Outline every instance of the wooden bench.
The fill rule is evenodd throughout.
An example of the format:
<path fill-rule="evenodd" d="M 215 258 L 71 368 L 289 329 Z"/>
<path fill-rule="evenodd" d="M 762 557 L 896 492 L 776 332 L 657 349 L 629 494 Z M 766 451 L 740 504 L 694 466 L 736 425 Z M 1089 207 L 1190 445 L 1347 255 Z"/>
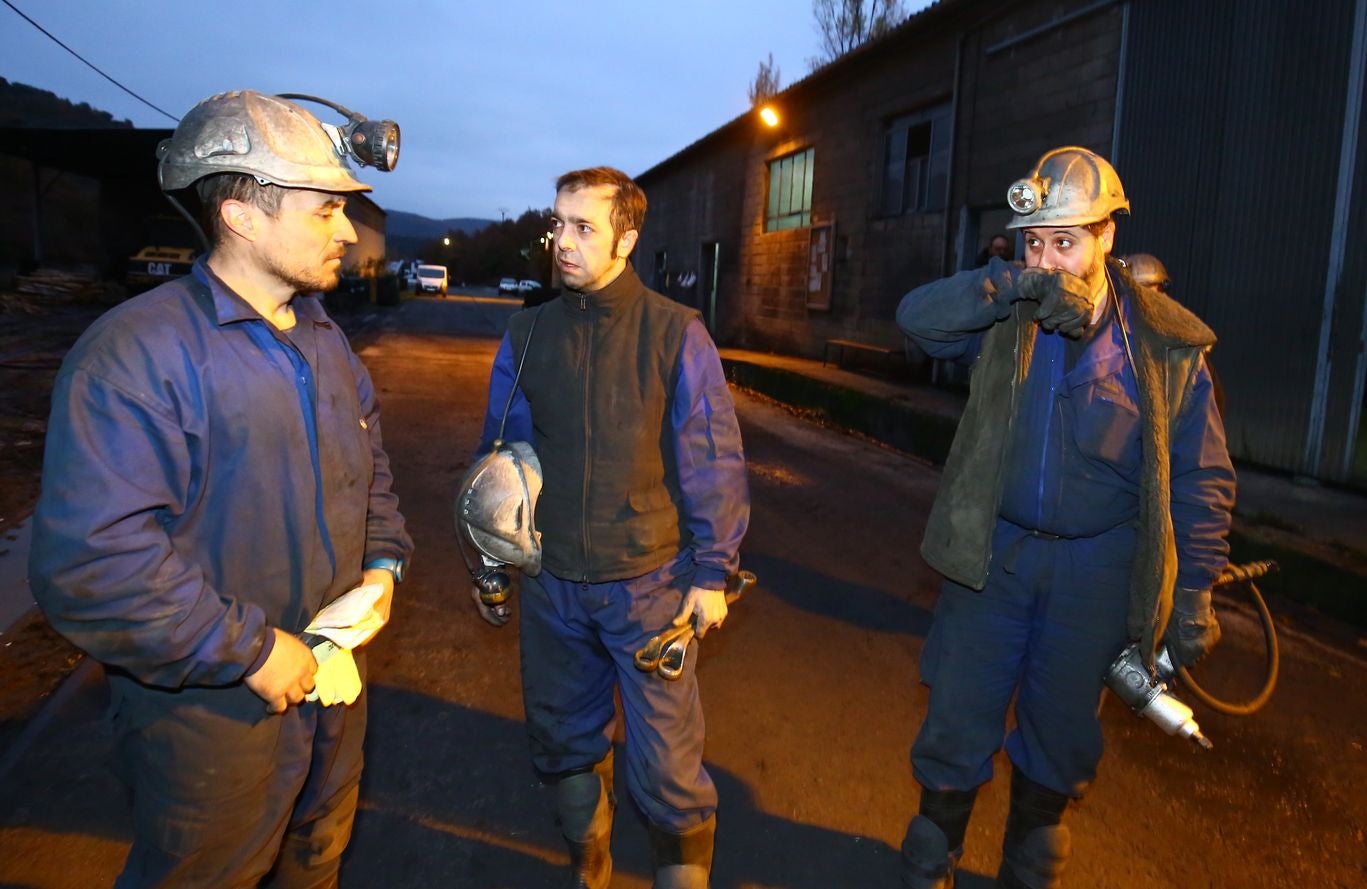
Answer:
<path fill-rule="evenodd" d="M 847 351 L 861 352 L 882 356 L 886 364 L 886 372 L 890 377 L 896 358 L 903 354 L 903 347 L 877 345 L 844 338 L 826 339 L 823 351 L 823 366 L 827 365 L 832 347 L 838 349 L 836 367 L 843 367 L 843 360 Z"/>

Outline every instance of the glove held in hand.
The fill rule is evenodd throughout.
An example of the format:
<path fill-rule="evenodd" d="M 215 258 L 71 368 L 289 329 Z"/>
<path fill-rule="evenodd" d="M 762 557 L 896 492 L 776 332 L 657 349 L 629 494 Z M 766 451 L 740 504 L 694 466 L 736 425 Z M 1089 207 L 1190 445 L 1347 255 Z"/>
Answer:
<path fill-rule="evenodd" d="M 1180 588 L 1174 591 L 1173 610 L 1163 639 L 1176 666 L 1194 666 L 1213 649 L 1221 637 L 1221 631 L 1213 609 L 1210 589 L 1188 589 Z"/>
<path fill-rule="evenodd" d="M 1057 331 L 1076 338 L 1081 330 L 1090 322 L 1096 306 L 1095 298 L 1082 278 L 1062 271 L 1032 268 L 1022 271 L 1015 282 L 1017 299 L 1035 301 L 1041 303 L 1033 316 L 1045 331 Z"/>

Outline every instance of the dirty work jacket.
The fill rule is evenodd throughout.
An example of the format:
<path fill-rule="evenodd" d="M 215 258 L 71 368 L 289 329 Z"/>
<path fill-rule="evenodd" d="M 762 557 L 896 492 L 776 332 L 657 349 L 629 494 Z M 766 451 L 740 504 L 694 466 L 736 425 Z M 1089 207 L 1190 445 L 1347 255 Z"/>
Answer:
<path fill-rule="evenodd" d="M 412 546 L 391 490 L 391 470 L 381 442 L 378 405 L 369 375 L 314 296 L 295 297 L 296 327 L 287 334 L 274 328 L 200 262 L 192 275 L 156 288 L 109 311 L 86 332 L 66 357 L 55 385 L 29 569 L 34 596 L 56 629 L 123 679 L 166 690 L 256 719 L 263 711 L 260 700 L 239 682 L 265 652 L 270 629 L 300 632 L 320 607 L 359 583 L 366 559 L 408 556 Z"/>
<path fill-rule="evenodd" d="M 629 265 L 617 279 L 595 293 L 569 292 L 510 323 L 510 331 L 527 329 L 532 312 L 546 313 L 536 324 L 523 381 L 513 398 L 504 440 L 532 442 L 542 459 L 545 485 L 535 524 L 543 533 L 544 568 L 561 579 L 596 582 L 641 576 L 689 551 L 694 565 L 693 585 L 711 589 L 724 589 L 726 575 L 738 569 L 738 549 L 748 524 L 749 498 L 738 421 L 716 349 L 696 313 L 646 289 Z M 509 335 L 501 343 L 493 365 L 481 453 L 492 447 L 514 379 L 518 356 Z M 658 509 L 670 511 L 671 538 L 650 540 L 636 552 L 614 525 Z M 545 521 L 546 496 L 584 504 L 572 521 Z M 583 420 L 570 422 L 550 399 L 592 407 Z M 658 343 L 655 338 L 671 326 L 677 327 L 676 342 Z M 648 357 L 674 356 L 664 367 L 655 367 Z M 631 457 L 631 466 L 618 460 L 625 453 Z M 663 318 L 676 318 L 678 325 L 663 324 Z M 547 427 L 554 416 L 559 428 Z"/>
<path fill-rule="evenodd" d="M 1224 566 L 1235 480 L 1202 355 L 1215 341 L 1211 331 L 1187 310 L 1160 293 L 1137 286 L 1118 262 L 1107 260 L 1112 295 L 1127 313 L 1136 370 L 1140 431 L 1138 537 L 1131 584 L 1128 630 L 1151 653 L 1166 624 L 1177 576 L 1195 586 L 1207 586 Z M 975 363 L 969 396 L 928 522 L 921 553 L 943 575 L 976 590 L 984 587 L 991 558 L 991 534 L 1000 512 L 1006 461 L 1019 457 L 1009 452 L 1019 393 L 1030 366 L 1038 328 L 1031 318 L 1037 303 L 1016 301 L 1015 282 L 1019 268 L 994 257 L 989 265 L 923 286 L 905 295 L 896 315 L 900 327 L 932 355 Z"/>

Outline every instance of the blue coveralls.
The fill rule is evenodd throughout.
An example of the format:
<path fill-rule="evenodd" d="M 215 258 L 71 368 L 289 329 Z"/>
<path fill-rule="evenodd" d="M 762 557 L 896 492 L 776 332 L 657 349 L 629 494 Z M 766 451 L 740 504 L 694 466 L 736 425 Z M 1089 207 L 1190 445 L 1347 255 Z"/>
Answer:
<path fill-rule="evenodd" d="M 56 629 L 108 667 L 116 739 L 115 766 L 134 788 L 134 843 L 118 886 L 253 886 L 275 866 L 274 886 L 314 886 L 335 876 L 355 812 L 366 714 L 365 695 L 352 707 L 303 704 L 275 717 L 241 680 L 270 654 L 274 628 L 298 634 L 323 605 L 360 583 L 364 562 L 381 557 L 406 558 L 413 547 L 397 507 L 371 378 L 315 297 L 295 297 L 296 327 L 279 332 L 200 262 L 189 277 L 134 298 L 101 317 L 69 352 L 56 382 L 29 568 L 34 595 Z"/>
<path fill-rule="evenodd" d="M 992 757 L 1001 746 L 1007 709 L 1015 693 L 1016 726 L 1004 743 L 1013 765 L 1033 781 L 1060 793 L 1079 798 L 1094 777 L 1104 747 L 1097 713 L 1104 672 L 1127 642 L 1127 615 L 1140 495 L 1141 433 L 1137 384 L 1115 316 L 1115 300 L 1108 295 L 1103 319 L 1081 343 L 1041 331 L 1019 393 L 987 583 L 981 593 L 946 579 L 921 659 L 922 679 L 931 688 L 929 710 L 911 752 L 917 782 L 931 790 L 970 790 L 992 777 Z M 1224 565 L 1224 545 L 1217 531 L 1212 545 L 1197 545 L 1211 495 L 1194 480 L 1196 466 L 1229 465 L 1208 371 L 1202 366 L 1186 408 L 1171 430 L 1172 509 L 1179 550 L 1178 586 L 1207 588 Z M 980 353 L 982 331 L 949 341 L 921 342 L 933 356 L 972 364 Z"/>
<path fill-rule="evenodd" d="M 522 578 L 520 618 L 523 692 L 533 763 L 541 775 L 552 778 L 591 768 L 610 753 L 615 722 L 614 687 L 620 688 L 626 731 L 627 785 L 632 798 L 650 822 L 669 832 L 681 834 L 710 818 L 717 806 L 716 790 L 702 762 L 705 727 L 694 670 L 698 646 L 691 646 L 681 679 L 669 682 L 634 668 L 633 653 L 672 622 L 690 585 L 719 590 L 738 565 L 738 549 L 748 524 L 749 500 L 739 429 L 716 349 L 700 320 L 687 324 L 668 415 L 689 539 L 674 559 L 641 576 L 587 584 L 557 577 L 547 570 Z M 497 434 L 516 368 L 509 338 L 505 336 L 494 361 L 481 452 L 488 451 Z M 513 399 L 504 439 L 534 441 L 530 406 L 520 389 Z"/>

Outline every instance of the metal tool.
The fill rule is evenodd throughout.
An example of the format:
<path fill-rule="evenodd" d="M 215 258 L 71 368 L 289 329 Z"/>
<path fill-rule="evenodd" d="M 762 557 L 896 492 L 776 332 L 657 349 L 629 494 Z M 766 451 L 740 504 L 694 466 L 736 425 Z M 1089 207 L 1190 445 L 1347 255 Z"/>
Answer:
<path fill-rule="evenodd" d="M 643 672 L 656 672 L 660 677 L 671 681 L 679 679 L 683 672 L 688 647 L 695 637 L 695 626 L 691 620 L 681 626 L 671 626 L 651 638 L 645 646 L 635 652 L 634 659 L 635 667 Z M 740 599 L 748 589 L 758 581 L 754 572 L 742 570 L 728 577 L 725 591 L 728 607 Z"/>
<path fill-rule="evenodd" d="M 1208 750 L 1213 745 L 1203 734 L 1194 719 L 1192 709 L 1170 694 L 1166 682 L 1151 676 L 1144 665 L 1138 642 L 1129 644 L 1106 671 L 1105 683 L 1137 714 L 1151 720 L 1168 734 L 1187 738 Z M 1160 669 L 1171 675 L 1172 668 L 1165 648 L 1160 654 Z"/>
<path fill-rule="evenodd" d="M 1228 702 L 1217 698 L 1197 684 L 1185 667 L 1175 664 L 1165 644 L 1157 652 L 1152 673 L 1146 668 L 1137 643 L 1130 643 L 1106 671 L 1105 682 L 1135 713 L 1151 720 L 1168 734 L 1187 738 L 1208 750 L 1213 746 L 1195 721 L 1193 710 L 1171 693 L 1169 685 L 1175 675 L 1199 701 L 1224 714 L 1246 716 L 1260 709 L 1270 697 L 1278 679 L 1279 653 L 1275 630 L 1270 612 L 1254 581 L 1279 569 L 1274 561 L 1259 561 L 1241 565 L 1229 565 L 1216 581 L 1215 586 L 1241 584 L 1247 587 L 1258 611 L 1264 634 L 1267 653 L 1267 667 L 1263 687 L 1255 697 L 1243 703 Z"/>

